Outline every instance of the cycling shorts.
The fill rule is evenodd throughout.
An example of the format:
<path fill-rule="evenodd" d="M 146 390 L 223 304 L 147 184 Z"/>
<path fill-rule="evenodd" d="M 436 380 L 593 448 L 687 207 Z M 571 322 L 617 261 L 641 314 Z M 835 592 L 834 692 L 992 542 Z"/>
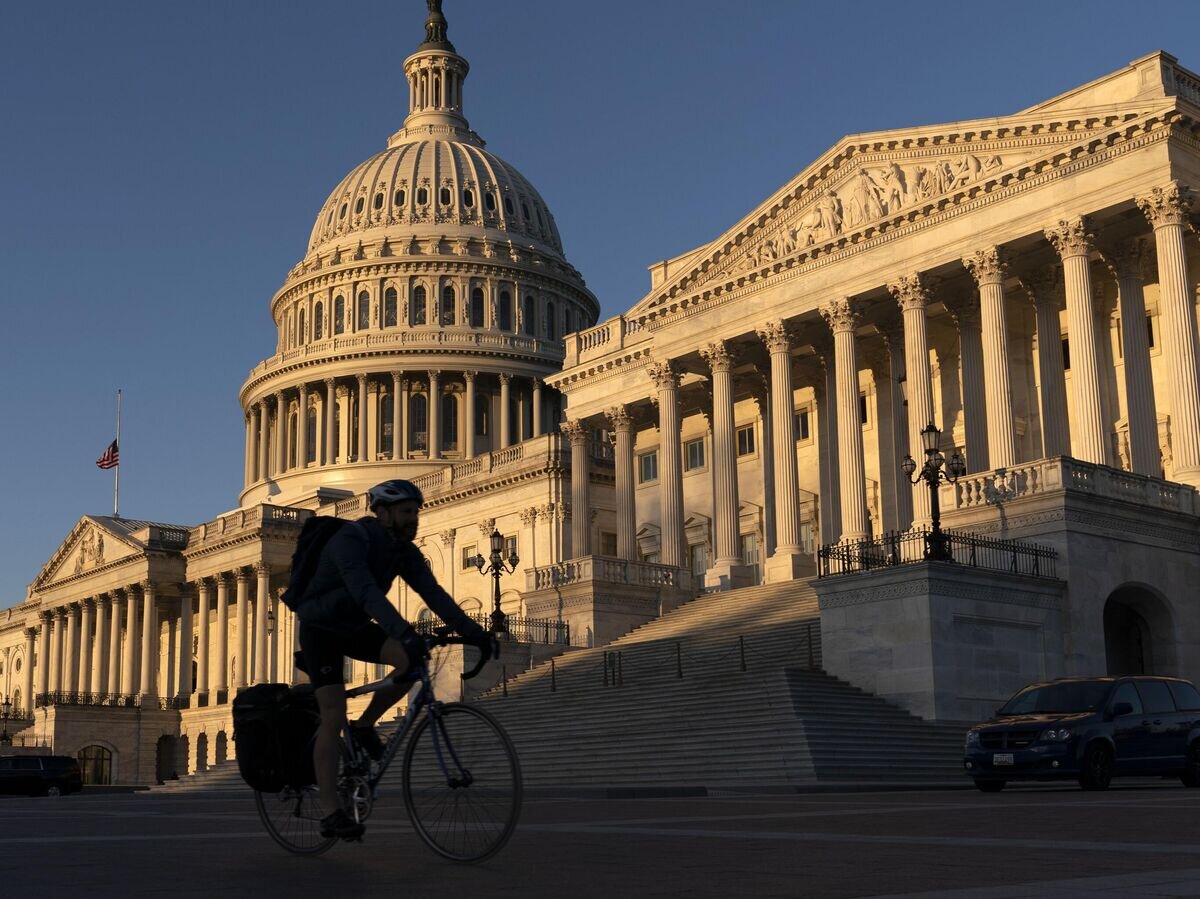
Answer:
<path fill-rule="evenodd" d="M 305 667 L 314 688 L 345 683 L 344 672 L 344 659 L 348 657 L 362 661 L 379 663 L 382 646 L 388 638 L 386 633 L 376 622 L 370 621 L 348 630 L 332 630 L 301 621 L 298 636 Z"/>

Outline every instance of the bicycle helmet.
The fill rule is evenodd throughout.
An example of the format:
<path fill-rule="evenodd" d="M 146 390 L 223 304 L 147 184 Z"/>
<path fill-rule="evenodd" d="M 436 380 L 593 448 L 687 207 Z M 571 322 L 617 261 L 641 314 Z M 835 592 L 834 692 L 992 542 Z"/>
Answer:
<path fill-rule="evenodd" d="M 373 486 L 367 491 L 369 508 L 373 511 L 380 506 L 414 499 L 419 505 L 423 505 L 423 496 L 420 490 L 411 482 L 403 479 L 392 479 Z"/>

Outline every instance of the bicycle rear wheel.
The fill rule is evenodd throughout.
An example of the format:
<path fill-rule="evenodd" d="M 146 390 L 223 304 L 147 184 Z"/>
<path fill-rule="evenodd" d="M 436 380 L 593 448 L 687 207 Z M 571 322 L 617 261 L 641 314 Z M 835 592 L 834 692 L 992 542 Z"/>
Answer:
<path fill-rule="evenodd" d="M 320 823 L 323 816 L 318 789 L 314 784 L 300 788 L 285 787 L 280 793 L 269 793 L 255 792 L 256 807 L 266 830 L 277 843 L 289 852 L 300 855 L 317 855 L 330 849 L 337 841 L 337 837 L 327 838 L 320 835 Z"/>
<path fill-rule="evenodd" d="M 453 861 L 471 862 L 483 860 L 500 850 L 513 834 L 520 811 L 522 796 L 522 780 L 517 754 L 508 736 L 496 720 L 477 707 L 450 702 L 425 716 L 417 725 L 407 745 L 403 765 L 403 789 L 409 816 L 418 834 L 433 851 Z"/>

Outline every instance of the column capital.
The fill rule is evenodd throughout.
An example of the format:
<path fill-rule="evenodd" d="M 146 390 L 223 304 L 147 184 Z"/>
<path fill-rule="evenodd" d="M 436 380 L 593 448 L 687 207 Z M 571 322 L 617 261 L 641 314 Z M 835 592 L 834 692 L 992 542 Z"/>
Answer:
<path fill-rule="evenodd" d="M 590 430 L 583 421 L 572 419 L 568 419 L 560 424 L 560 432 L 568 438 L 572 446 L 581 445 L 585 444 L 588 439 Z"/>
<path fill-rule="evenodd" d="M 1106 243 L 1099 247 L 1102 262 L 1114 279 L 1119 282 L 1122 277 L 1144 278 L 1146 256 L 1144 249 L 1145 240 L 1134 237 L 1119 241 Z"/>
<path fill-rule="evenodd" d="M 770 353 L 785 353 L 789 352 L 794 336 L 782 320 L 770 320 L 755 330 L 759 338 L 767 347 Z"/>
<path fill-rule="evenodd" d="M 1029 301 L 1035 308 L 1046 304 L 1056 309 L 1062 308 L 1062 300 L 1059 290 L 1062 284 L 1061 269 L 1058 265 L 1047 265 L 1026 274 L 1020 274 L 1019 280 L 1027 295 Z"/>
<path fill-rule="evenodd" d="M 439 532 L 438 536 L 444 546 L 452 546 L 454 543 L 456 535 L 456 528 L 449 528 Z"/>
<path fill-rule="evenodd" d="M 922 277 L 918 271 L 901 276 L 886 286 L 888 290 L 896 301 L 899 307 L 903 311 L 910 309 L 924 309 L 928 304 L 930 298 L 928 290 Z"/>
<path fill-rule="evenodd" d="M 499 381 L 501 385 L 506 385 L 510 383 L 513 377 L 511 374 L 502 372 L 498 374 Z"/>
<path fill-rule="evenodd" d="M 1135 198 L 1135 202 L 1150 223 L 1155 229 L 1168 225 L 1183 225 L 1187 223 L 1192 204 L 1193 196 L 1192 191 L 1173 179 L 1165 186 L 1153 188 L 1149 194 Z"/>
<path fill-rule="evenodd" d="M 239 567 L 235 572 L 236 578 L 239 585 L 250 582 L 251 574 L 249 568 L 245 567 Z"/>
<path fill-rule="evenodd" d="M 439 370 L 428 370 L 427 375 L 429 380 L 431 384 L 439 382 L 442 372 Z"/>
<path fill-rule="evenodd" d="M 27 640 L 31 639 L 35 639 L 38 633 L 36 627 L 27 627 L 23 629 L 23 634 Z"/>
<path fill-rule="evenodd" d="M 336 379 L 331 377 L 323 378 L 323 382 L 327 389 L 333 389 L 336 383 Z"/>
<path fill-rule="evenodd" d="M 536 377 L 531 377 L 531 386 L 534 391 L 539 391 L 544 389 L 545 385 L 544 381 L 540 378 Z"/>
<path fill-rule="evenodd" d="M 281 407 L 283 402 L 284 393 L 284 389 L 280 388 L 275 391 L 273 395 L 277 403 L 277 407 Z"/>
<path fill-rule="evenodd" d="M 52 610 L 52 615 L 54 619 L 61 622 L 66 620 L 68 613 L 68 609 L 63 605 Z"/>
<path fill-rule="evenodd" d="M 306 396 L 308 391 L 308 382 L 302 382 L 296 387 L 301 397 Z"/>
<path fill-rule="evenodd" d="M 709 366 L 713 373 L 730 373 L 735 365 L 735 354 L 730 348 L 728 342 L 719 339 L 699 348 L 700 355 Z"/>
<path fill-rule="evenodd" d="M 466 383 L 473 383 L 476 379 L 478 375 L 478 371 L 474 370 L 463 370 L 462 375 Z"/>
<path fill-rule="evenodd" d="M 609 408 L 604 414 L 613 430 L 617 432 L 631 432 L 633 428 L 634 419 L 630 413 L 627 406 L 623 405 L 618 405 Z"/>
<path fill-rule="evenodd" d="M 253 567 L 254 572 L 257 577 L 268 576 L 270 575 L 271 571 L 270 567 L 264 562 L 258 562 Z"/>
<path fill-rule="evenodd" d="M 833 333 L 853 333 L 859 322 L 859 316 L 849 297 L 843 297 L 828 302 L 819 307 L 819 312 Z"/>
<path fill-rule="evenodd" d="M 670 359 L 662 362 L 652 362 L 647 365 L 646 370 L 658 390 L 661 390 L 678 387 L 681 373 Z"/>
<path fill-rule="evenodd" d="M 93 611 L 96 609 L 98 601 L 98 597 L 88 597 L 81 600 L 80 604 L 82 609 L 89 611 Z"/>
<path fill-rule="evenodd" d="M 1093 247 L 1094 236 L 1088 232 L 1086 224 L 1081 216 L 1066 220 L 1060 220 L 1056 225 L 1044 230 L 1044 236 L 1052 245 L 1061 258 L 1065 259 L 1077 256 L 1085 256 L 1089 255 Z"/>
<path fill-rule="evenodd" d="M 537 519 L 538 511 L 537 507 L 528 507 L 520 510 L 519 515 L 520 520 L 525 527 L 532 527 Z"/>
<path fill-rule="evenodd" d="M 969 298 L 960 296 L 953 299 L 943 301 L 948 313 L 954 324 L 960 336 L 965 333 L 978 332 L 981 326 L 981 308 L 974 298 Z"/>
<path fill-rule="evenodd" d="M 993 246 L 979 250 L 968 256 L 962 258 L 962 263 L 971 275 L 979 287 L 991 284 L 1001 284 L 1006 273 L 1007 265 L 999 248 Z"/>
<path fill-rule="evenodd" d="M 394 384 L 399 384 L 402 380 L 405 374 L 405 371 L 401 369 L 396 369 L 391 371 L 391 374 Z"/>
<path fill-rule="evenodd" d="M 355 376 L 360 386 L 360 387 L 365 386 L 365 384 L 368 376 L 364 373 L 357 373 Z"/>

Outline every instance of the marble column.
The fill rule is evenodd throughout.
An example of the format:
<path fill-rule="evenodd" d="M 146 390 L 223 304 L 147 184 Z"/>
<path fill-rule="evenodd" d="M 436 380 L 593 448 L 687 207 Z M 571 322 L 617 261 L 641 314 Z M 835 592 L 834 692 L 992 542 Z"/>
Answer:
<path fill-rule="evenodd" d="M 1147 329 L 1147 321 L 1143 287 L 1142 248 L 1141 241 L 1131 239 L 1104 253 L 1109 269 L 1117 281 L 1125 388 L 1130 469 L 1135 473 L 1161 478 L 1162 470 Z"/>
<path fill-rule="evenodd" d="M 476 398 L 476 384 L 477 372 L 468 370 L 463 372 L 465 384 L 464 405 L 462 418 L 465 423 L 463 449 L 464 459 L 469 460 L 474 458 L 475 454 L 476 422 L 475 410 Z"/>
<path fill-rule="evenodd" d="M 715 533 L 713 563 L 705 573 L 705 587 L 709 589 L 731 589 L 749 585 L 753 580 L 753 573 L 741 563 L 739 539 L 739 515 L 740 503 L 737 467 L 737 454 L 732 372 L 735 362 L 729 347 L 724 341 L 715 341 L 700 348 L 700 354 L 710 369 L 712 390 L 712 457 L 714 529 Z"/>
<path fill-rule="evenodd" d="M 636 490 L 634 456 L 634 432 L 633 419 L 626 406 L 618 405 L 609 409 L 606 415 L 615 437 L 614 458 L 614 467 L 616 502 L 617 554 L 619 558 L 631 561 L 638 561 L 636 541 Z"/>
<path fill-rule="evenodd" d="M 209 688 L 210 632 L 209 623 L 212 595 L 212 584 L 208 578 L 202 578 L 198 583 L 198 594 L 197 635 L 198 641 L 196 681 L 196 692 L 201 696 L 207 695 Z"/>
<path fill-rule="evenodd" d="M 756 332 L 769 351 L 771 363 L 770 388 L 771 413 L 776 425 L 773 429 L 773 457 L 775 532 L 776 541 L 775 550 L 766 567 L 768 579 L 774 581 L 792 579 L 801 575 L 806 566 L 801 544 L 798 476 L 794 427 L 794 392 L 790 351 L 792 338 L 781 319 L 768 322 Z"/>
<path fill-rule="evenodd" d="M 77 690 L 82 693 L 98 692 L 92 681 L 92 649 L 94 600 L 89 598 L 82 601 L 80 605 L 79 646 L 77 665 Z"/>
<path fill-rule="evenodd" d="M 63 634 L 66 624 L 65 609 L 59 608 L 54 610 L 51 622 L 48 685 L 48 691 L 54 694 L 63 690 L 62 675 L 62 654 Z"/>
<path fill-rule="evenodd" d="M 235 656 L 234 662 L 233 685 L 234 691 L 248 686 L 247 677 L 248 670 L 247 657 L 250 651 L 249 627 L 250 623 L 248 597 L 250 575 L 246 569 L 240 567 L 237 572 Z"/>
<path fill-rule="evenodd" d="M 62 681 L 62 690 L 69 693 L 79 692 L 79 678 L 80 672 L 78 655 L 80 608 L 77 603 L 72 603 L 67 607 L 66 631 L 64 643 Z"/>
<path fill-rule="evenodd" d="M 919 274 L 913 273 L 888 286 L 901 309 L 903 318 L 906 378 L 908 397 L 908 454 L 912 456 L 919 467 L 925 463 L 920 432 L 934 421 L 933 380 L 929 357 L 929 348 L 927 332 L 927 309 L 929 295 Z M 912 493 L 912 528 L 928 527 L 932 520 L 928 490 L 918 486 Z M 840 380 L 841 372 L 840 366 L 837 374 Z M 854 416 L 857 422 L 857 408 Z"/>
<path fill-rule="evenodd" d="M 142 630 L 141 647 L 140 694 L 144 696 L 157 696 L 157 684 L 156 669 L 159 652 L 159 634 L 156 602 L 157 598 L 157 587 L 152 581 L 147 581 L 142 584 Z"/>
<path fill-rule="evenodd" d="M 656 387 L 658 403 L 659 425 L 658 473 L 660 497 L 660 522 L 661 564 L 684 568 L 688 566 L 684 541 L 682 477 L 680 433 L 680 415 L 678 403 L 679 372 L 669 360 L 659 363 L 652 363 L 646 368 Z"/>
<path fill-rule="evenodd" d="M 907 402 L 905 398 L 905 387 L 907 383 L 904 330 L 902 322 L 884 330 L 890 384 L 891 404 L 891 442 L 893 457 L 890 463 L 894 466 L 895 483 L 894 502 L 895 530 L 906 531 L 912 526 L 913 514 L 913 486 L 899 467 L 905 455 L 911 453 L 908 442 L 909 426 Z"/>
<path fill-rule="evenodd" d="M 138 598 L 135 587 L 126 590 L 126 637 L 122 662 L 121 693 L 125 695 L 133 695 L 137 690 L 135 679 L 138 657 L 138 646 L 140 631 L 138 623 L 139 617 L 139 609 Z"/>
<path fill-rule="evenodd" d="M 563 424 L 561 431 L 569 439 L 571 448 L 571 558 L 580 558 L 591 555 L 591 508 L 589 494 L 590 480 L 590 454 L 589 449 L 590 429 L 581 421 L 571 420 Z"/>
<path fill-rule="evenodd" d="M 125 596 L 119 591 L 114 591 L 110 596 L 110 619 L 106 692 L 110 694 L 119 694 L 124 693 L 121 676 L 121 660 L 123 653 L 123 647 L 121 622 L 122 616 L 122 605 L 126 600 Z"/>
<path fill-rule="evenodd" d="M 401 390 L 402 371 L 396 370 L 391 373 L 393 385 L 392 390 L 393 407 L 392 440 L 392 461 L 400 461 L 403 457 L 403 443 L 404 421 Z"/>
<path fill-rule="evenodd" d="M 1079 460 L 1105 465 L 1107 459 L 1106 429 L 1103 419 L 1098 363 L 1096 324 L 1093 306 L 1094 298 L 1089 259 L 1093 241 L 1081 218 L 1073 218 L 1045 231 L 1045 235 L 1062 259 L 1068 318 L 1068 334 L 1073 382 L 1071 428 L 1072 455 Z"/>
<path fill-rule="evenodd" d="M 540 436 L 543 432 L 543 383 L 540 379 L 534 378 L 532 384 L 532 437 Z"/>
<path fill-rule="evenodd" d="M 256 429 L 252 410 L 245 413 L 246 435 L 244 465 L 244 486 L 248 487 L 255 482 L 255 474 L 254 465 L 256 454 L 254 439 Z"/>
<path fill-rule="evenodd" d="M 34 679 L 34 651 L 37 632 L 35 628 L 29 627 L 24 629 L 23 634 L 25 639 L 24 648 L 24 661 L 22 673 L 22 685 L 21 706 L 25 710 L 31 713 L 35 706 Z"/>
<path fill-rule="evenodd" d="M 178 668 L 176 680 L 177 694 L 181 699 L 186 700 L 191 696 L 193 689 L 192 666 L 193 596 L 193 587 L 189 584 L 183 584 L 180 593 Z"/>
<path fill-rule="evenodd" d="M 259 418 L 258 456 L 258 480 L 262 481 L 269 480 L 271 476 L 269 451 L 270 441 L 270 412 L 267 401 L 264 397 L 257 405 Z"/>
<path fill-rule="evenodd" d="M 1060 319 L 1062 301 L 1059 292 L 1059 272 L 1057 267 L 1048 266 L 1025 279 L 1026 291 L 1035 313 L 1037 340 L 1037 374 L 1038 378 L 1040 418 L 1044 458 L 1070 454 L 1070 437 Z"/>
<path fill-rule="evenodd" d="M 439 371 L 432 370 L 428 372 L 429 388 L 429 395 L 427 413 L 428 439 L 428 457 L 431 461 L 440 459 L 441 445 L 440 416 L 441 406 L 440 375 Z"/>
<path fill-rule="evenodd" d="M 358 432 L 357 449 L 357 462 L 363 462 L 368 461 L 368 392 L 367 378 L 365 374 L 356 375 L 358 387 L 357 398 L 357 428 Z"/>
<path fill-rule="evenodd" d="M 257 579 L 257 586 L 255 602 L 255 616 L 254 683 L 265 683 L 268 679 L 269 664 L 267 623 L 270 606 L 270 570 L 266 564 L 258 564 L 255 568 Z"/>
<path fill-rule="evenodd" d="M 402 402 L 404 410 L 404 418 L 400 433 L 402 458 L 408 459 L 410 446 L 409 442 L 410 432 L 409 420 L 408 416 L 411 409 L 411 383 L 408 379 L 404 379 L 401 384 L 402 392 Z"/>
<path fill-rule="evenodd" d="M 333 465 L 336 461 L 335 451 L 336 445 L 336 381 L 332 378 L 325 378 L 324 383 L 326 389 L 324 403 L 325 420 L 324 435 L 324 465 Z"/>
<path fill-rule="evenodd" d="M 1154 229 L 1159 279 L 1159 320 L 1169 389 L 1171 449 L 1173 463 L 1172 480 L 1200 487 L 1200 372 L 1198 368 L 1197 323 L 1194 299 L 1189 288 L 1185 236 L 1192 199 L 1191 192 L 1175 181 L 1154 191 L 1136 200 Z"/>
<path fill-rule="evenodd" d="M 95 633 L 93 644 L 89 688 L 90 692 L 101 694 L 110 691 L 105 677 L 108 660 L 107 654 L 109 613 L 107 607 L 108 599 L 102 594 L 96 598 L 94 611 Z"/>
<path fill-rule="evenodd" d="M 308 386 L 305 382 L 299 386 L 297 419 L 296 454 L 296 468 L 305 469 L 308 463 L 308 429 L 307 425 L 308 417 Z"/>
<path fill-rule="evenodd" d="M 833 358 L 832 340 L 819 342 L 820 374 L 814 385 L 819 451 L 819 503 L 821 543 L 826 544 L 839 542 L 841 533 L 841 508 L 838 466 L 838 426 L 836 396 L 836 373 Z"/>
<path fill-rule="evenodd" d="M 288 441 L 287 410 L 284 393 L 282 390 L 275 392 L 276 423 L 275 432 L 276 438 L 274 447 L 275 453 L 274 470 L 277 477 L 283 474 L 287 471 L 287 445 Z"/>
<path fill-rule="evenodd" d="M 961 260 L 979 286 L 985 393 L 986 393 L 989 465 L 993 469 L 1012 467 L 1017 461 L 1004 289 L 1005 266 L 997 247 L 989 247 Z"/>
<path fill-rule="evenodd" d="M 836 374 L 841 508 L 841 540 L 846 541 L 862 540 L 869 536 L 866 496 L 862 432 L 859 411 L 858 369 L 855 338 L 858 316 L 849 298 L 841 298 L 825 305 L 819 310 L 833 332 Z"/>
<path fill-rule="evenodd" d="M 502 372 L 499 376 L 500 386 L 499 432 L 500 438 L 499 448 L 504 448 L 510 445 L 510 386 L 511 376 Z"/>
<path fill-rule="evenodd" d="M 42 694 L 50 692 L 51 674 L 52 667 L 51 660 L 51 647 L 52 643 L 51 634 L 53 627 L 52 613 L 46 612 L 39 615 L 39 643 L 37 659 L 38 663 L 38 692 Z"/>
<path fill-rule="evenodd" d="M 965 458 L 968 472 L 990 471 L 989 435 L 989 414 L 985 378 L 980 309 L 968 299 L 949 307 L 958 332 L 962 398 L 965 429 Z"/>
<path fill-rule="evenodd" d="M 213 689 L 219 693 L 227 693 L 229 672 L 228 647 L 228 620 L 229 600 L 228 591 L 229 585 L 228 574 L 222 573 L 217 575 L 216 622 L 216 633 L 217 649 L 215 663 L 215 676 L 213 680 Z"/>

